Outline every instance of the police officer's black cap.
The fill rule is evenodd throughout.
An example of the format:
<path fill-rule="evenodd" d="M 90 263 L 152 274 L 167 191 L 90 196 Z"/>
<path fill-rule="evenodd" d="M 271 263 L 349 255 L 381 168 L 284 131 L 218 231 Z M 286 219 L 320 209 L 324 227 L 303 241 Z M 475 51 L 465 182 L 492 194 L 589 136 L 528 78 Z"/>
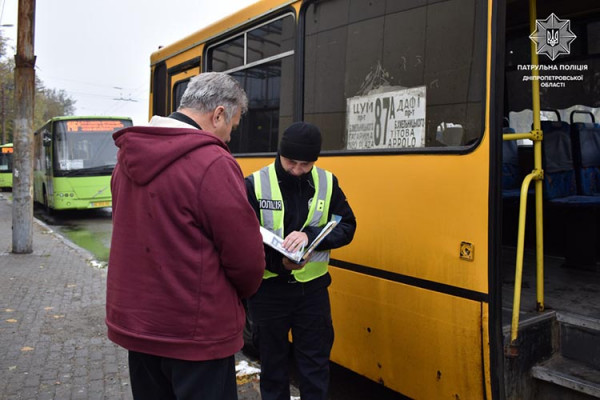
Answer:
<path fill-rule="evenodd" d="M 316 161 L 320 154 L 322 139 L 320 131 L 316 126 L 305 122 L 296 122 L 288 127 L 284 132 L 280 142 L 279 151 L 280 155 L 289 159 L 300 161 Z"/>

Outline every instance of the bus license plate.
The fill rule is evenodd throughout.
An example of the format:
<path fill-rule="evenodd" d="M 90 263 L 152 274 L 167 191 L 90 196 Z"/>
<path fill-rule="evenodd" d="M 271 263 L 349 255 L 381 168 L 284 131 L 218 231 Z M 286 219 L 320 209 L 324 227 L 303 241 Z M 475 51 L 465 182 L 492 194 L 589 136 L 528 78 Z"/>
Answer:
<path fill-rule="evenodd" d="M 91 203 L 91 206 L 94 207 L 109 207 L 111 206 L 111 202 L 109 201 L 104 201 L 102 202 L 95 202 Z"/>

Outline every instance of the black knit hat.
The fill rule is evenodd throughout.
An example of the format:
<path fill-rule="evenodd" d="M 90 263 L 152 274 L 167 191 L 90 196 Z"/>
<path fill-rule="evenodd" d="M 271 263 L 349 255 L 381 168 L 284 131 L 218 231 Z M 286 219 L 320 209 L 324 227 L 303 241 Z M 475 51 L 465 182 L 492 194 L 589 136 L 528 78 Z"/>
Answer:
<path fill-rule="evenodd" d="M 316 161 L 320 153 L 322 140 L 320 131 L 316 126 L 305 122 L 296 122 L 288 127 L 284 132 L 280 142 L 279 149 L 280 155 L 289 159 L 301 161 Z"/>

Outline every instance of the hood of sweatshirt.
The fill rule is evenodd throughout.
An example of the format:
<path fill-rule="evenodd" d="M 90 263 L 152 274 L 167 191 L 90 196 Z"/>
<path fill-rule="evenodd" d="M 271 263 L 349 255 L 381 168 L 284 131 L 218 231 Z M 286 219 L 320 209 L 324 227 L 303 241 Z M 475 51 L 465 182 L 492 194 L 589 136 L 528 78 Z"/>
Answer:
<path fill-rule="evenodd" d="M 164 170 L 176 161 L 201 147 L 208 146 L 218 146 L 229 152 L 227 145 L 220 139 L 210 133 L 190 127 L 135 126 L 118 131 L 112 135 L 118 149 L 118 165 L 127 176 L 138 185 L 144 185 L 150 182 Z"/>

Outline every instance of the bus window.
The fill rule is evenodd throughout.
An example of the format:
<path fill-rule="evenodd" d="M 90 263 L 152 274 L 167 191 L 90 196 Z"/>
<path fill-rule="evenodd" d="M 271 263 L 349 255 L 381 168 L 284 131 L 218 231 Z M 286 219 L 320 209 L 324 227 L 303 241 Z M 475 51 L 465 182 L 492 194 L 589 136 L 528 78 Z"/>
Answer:
<path fill-rule="evenodd" d="M 69 120 L 67 121 L 56 121 L 54 127 L 55 165 L 56 171 L 71 171 L 92 168 L 107 168 L 112 169 L 116 163 L 117 150 L 112 138 L 112 132 L 127 126 L 122 120 Z"/>
<path fill-rule="evenodd" d="M 64 130 L 56 128 L 55 132 L 53 146 L 54 144 L 54 148 L 55 160 L 59 163 L 56 167 L 57 170 L 71 170 L 71 164 L 72 154 L 69 149 L 68 142 L 66 138 L 66 133 Z"/>
<path fill-rule="evenodd" d="M 2 151 L 0 154 L 0 171 L 7 172 L 11 172 L 12 170 L 12 164 L 13 148 L 11 147 L 2 147 Z"/>
<path fill-rule="evenodd" d="M 243 66 L 245 58 L 244 37 L 241 36 L 237 38 L 216 46 L 209 51 L 209 68 L 213 71 L 219 72 L 229 70 L 238 67 Z"/>
<path fill-rule="evenodd" d="M 233 152 L 246 152 L 250 153 L 276 151 L 278 140 L 278 130 L 280 123 L 280 108 L 283 93 L 281 89 L 282 71 L 282 61 L 276 61 L 257 67 L 239 71 L 231 75 L 243 83 L 249 99 L 249 111 L 240 125 L 240 134 L 232 136 L 230 147 Z M 287 68 L 293 68 L 290 64 Z"/>
<path fill-rule="evenodd" d="M 263 25 L 248 32 L 247 37 L 247 63 L 257 62 L 275 56 L 284 52 L 293 50 L 294 30 L 294 22 L 292 16 L 283 19 L 279 19 L 267 24 Z"/>
<path fill-rule="evenodd" d="M 167 70 L 165 62 L 160 62 L 155 66 L 151 83 L 152 105 L 152 114 L 155 115 L 165 116 L 168 114 L 167 105 Z"/>
<path fill-rule="evenodd" d="M 234 154 L 272 152 L 277 150 L 279 127 L 289 125 L 292 121 L 292 109 L 294 66 L 293 62 L 295 30 L 294 15 L 286 14 L 272 20 L 254 27 L 209 47 L 206 58 L 208 70 L 229 73 L 240 82 L 247 94 L 249 102 L 247 114 L 242 118 L 238 131 L 233 133 L 229 147 Z"/>
<path fill-rule="evenodd" d="M 6 144 L 0 145 L 0 190 L 4 190 L 6 188 L 12 188 L 12 184 L 13 154 L 13 143 L 8 143 Z"/>
<path fill-rule="evenodd" d="M 173 90 L 174 104 L 173 110 L 177 110 L 180 104 L 181 100 L 182 97 L 189 83 L 189 79 L 182 81 L 176 83 Z"/>
<path fill-rule="evenodd" d="M 401 2 L 350 2 L 343 0 L 310 3 L 303 16 L 305 27 L 304 76 L 304 119 L 319 125 L 325 134 L 323 146 L 325 150 L 367 150 L 465 146 L 474 142 L 483 134 L 484 103 L 483 90 L 484 41 L 476 39 L 484 36 L 484 7 L 471 0 L 455 0 L 414 7 Z"/>

